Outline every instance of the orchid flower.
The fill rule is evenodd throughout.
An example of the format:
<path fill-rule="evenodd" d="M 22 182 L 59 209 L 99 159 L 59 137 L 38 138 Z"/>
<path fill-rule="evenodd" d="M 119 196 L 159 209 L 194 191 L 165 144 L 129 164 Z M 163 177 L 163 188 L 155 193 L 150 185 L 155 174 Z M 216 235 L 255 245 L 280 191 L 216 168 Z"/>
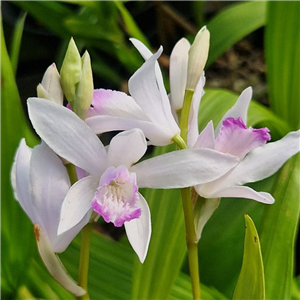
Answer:
<path fill-rule="evenodd" d="M 39 252 L 47 268 L 53 277 L 64 287 L 77 296 L 85 295 L 85 291 L 74 282 L 68 275 L 59 259 L 54 253 L 63 252 L 85 224 L 84 219 L 71 229 L 60 236 L 56 235 L 60 219 L 60 212 L 62 203 L 70 187 L 69 177 L 66 169 L 57 155 L 44 143 L 31 149 L 26 144 L 24 139 L 22 139 L 17 151 L 11 174 L 11 179 L 14 191 L 15 197 L 34 225 L 34 230 Z"/>
<path fill-rule="evenodd" d="M 236 165 L 238 161 L 236 157 L 229 154 L 220 153 L 210 149 L 190 149 L 175 151 L 137 163 L 144 154 L 147 148 L 146 138 L 140 129 L 135 129 L 123 132 L 113 137 L 107 150 L 96 135 L 86 123 L 70 110 L 52 102 L 37 98 L 28 98 L 29 116 L 36 131 L 52 150 L 71 163 L 87 172 L 88 176 L 81 179 L 72 186 L 65 199 L 62 206 L 61 217 L 58 233 L 61 234 L 75 226 L 84 218 L 89 218 L 95 212 L 104 218 L 105 222 L 112 222 L 116 226 L 124 225 L 130 243 L 142 262 L 144 261 L 147 251 L 151 232 L 150 212 L 146 201 L 138 191 L 138 187 L 161 188 L 181 188 L 205 183 L 216 179 L 223 175 Z"/>
<path fill-rule="evenodd" d="M 196 139 L 199 134 L 197 127 L 198 127 L 198 112 L 201 99 L 204 94 L 205 77 L 203 69 L 207 59 L 209 44 L 209 33 L 205 26 L 198 32 L 192 47 L 186 38 L 183 38 L 177 42 L 172 51 L 170 58 L 170 87 L 171 91 L 169 96 L 172 114 L 174 119 L 178 124 L 178 117 L 177 113 L 182 109 L 185 92 L 187 88 L 187 80 L 195 82 L 195 86 L 189 88 L 193 90 L 192 103 L 189 114 L 189 120 L 188 137 L 187 141 L 188 145 L 194 144 Z M 130 40 L 143 57 L 146 60 L 150 58 L 153 54 L 143 43 L 136 39 L 132 38 Z M 157 61 L 155 64 L 155 70 L 156 80 L 160 91 L 164 91 L 162 74 Z M 197 82 L 191 79 L 193 73 L 197 78 Z M 193 64 L 196 64 L 199 68 L 193 68 Z M 114 105 L 111 102 L 110 105 Z"/>
<path fill-rule="evenodd" d="M 249 183 L 265 179 L 273 174 L 291 157 L 299 152 L 300 140 L 300 130 L 288 133 L 285 137 L 278 141 L 265 144 L 271 139 L 268 128 L 254 129 L 246 126 L 248 106 L 252 97 L 252 88 L 247 88 L 243 92 L 234 106 L 225 114 L 220 123 L 214 131 L 212 122 L 209 122 L 196 141 L 194 148 L 207 148 L 216 150 L 225 153 L 230 153 L 238 157 L 240 161 L 238 165 L 226 174 L 214 181 L 204 184 L 195 186 L 195 189 L 200 196 L 206 198 L 206 209 L 202 206 L 202 218 L 207 220 L 218 206 L 219 198 L 224 197 L 235 197 L 252 199 L 262 203 L 271 204 L 276 200 L 269 193 L 263 192 L 257 192 L 243 184 Z M 203 220 L 197 225 L 199 238 L 205 222 Z"/>
<path fill-rule="evenodd" d="M 157 145 L 166 145 L 172 143 L 172 138 L 181 132 L 172 114 L 168 97 L 163 84 L 162 77 L 157 80 L 155 68 L 157 62 L 157 58 L 162 54 L 162 48 L 160 48 L 157 53 L 151 56 L 133 75 L 129 80 L 128 84 L 130 96 L 118 91 L 102 90 L 95 90 L 92 102 L 92 107 L 88 112 L 85 120 L 89 127 L 93 129 L 96 134 L 116 130 L 127 130 L 135 128 L 140 128 L 148 139 L 150 144 Z"/>

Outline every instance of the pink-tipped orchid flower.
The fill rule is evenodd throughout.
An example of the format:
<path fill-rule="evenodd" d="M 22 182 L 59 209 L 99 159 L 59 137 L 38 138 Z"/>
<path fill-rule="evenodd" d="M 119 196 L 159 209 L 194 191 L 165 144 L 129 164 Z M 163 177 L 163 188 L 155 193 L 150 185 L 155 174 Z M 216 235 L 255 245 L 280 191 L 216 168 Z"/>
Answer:
<path fill-rule="evenodd" d="M 204 225 L 218 205 L 220 197 L 232 197 L 252 199 L 262 203 L 271 204 L 275 201 L 271 194 L 264 192 L 258 192 L 249 187 L 244 184 L 262 180 L 272 175 L 291 157 L 300 151 L 300 130 L 288 133 L 285 137 L 276 142 L 266 143 L 271 139 L 268 128 L 254 129 L 246 126 L 247 118 L 247 112 L 252 95 L 252 89 L 248 88 L 243 91 L 235 105 L 225 114 L 215 131 L 211 120 L 197 138 L 193 148 L 205 148 L 214 149 L 223 153 L 229 153 L 239 158 L 239 164 L 227 173 L 216 180 L 205 184 L 195 186 L 195 189 L 200 196 L 206 198 L 206 202 L 202 208 L 202 220 L 196 220 L 201 222 L 196 225 L 198 228 L 198 238 L 200 238 L 201 232 Z M 195 141 L 195 135 L 191 139 Z"/>
<path fill-rule="evenodd" d="M 90 174 L 78 181 L 72 186 L 65 199 L 62 206 L 61 219 L 58 231 L 59 235 L 75 226 L 84 218 L 89 217 L 94 212 L 103 217 L 106 222 L 112 222 L 117 226 L 124 225 L 129 241 L 142 262 L 146 257 L 151 231 L 150 212 L 146 201 L 138 191 L 139 187 L 158 188 L 180 188 L 202 184 L 215 180 L 226 173 L 237 164 L 238 158 L 229 154 L 225 154 L 209 149 L 189 149 L 171 152 L 137 163 L 146 152 L 147 144 L 144 134 L 140 129 L 134 129 L 120 133 L 112 139 L 109 145 L 106 149 L 97 136 L 86 123 L 70 110 L 64 107 L 40 98 L 29 98 L 28 102 L 29 114 L 32 124 L 39 135 L 57 154 Z"/>

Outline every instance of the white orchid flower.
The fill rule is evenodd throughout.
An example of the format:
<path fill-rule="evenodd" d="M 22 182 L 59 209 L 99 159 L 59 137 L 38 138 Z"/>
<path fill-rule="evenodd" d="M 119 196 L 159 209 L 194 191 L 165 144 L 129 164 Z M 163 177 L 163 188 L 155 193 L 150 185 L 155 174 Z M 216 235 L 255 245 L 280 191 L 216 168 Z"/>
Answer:
<path fill-rule="evenodd" d="M 59 259 L 54 253 L 63 252 L 85 224 L 85 220 L 83 220 L 70 230 L 59 236 L 57 235 L 57 231 L 60 219 L 60 212 L 62 203 L 70 187 L 69 177 L 67 172 L 61 161 L 55 153 L 44 143 L 31 149 L 26 144 L 24 139 L 22 139 L 17 151 L 11 174 L 12 184 L 14 191 L 15 197 L 34 225 L 34 229 L 39 252 L 47 268 L 53 277 L 66 289 L 77 296 L 85 295 L 85 291 L 74 282 L 69 276 Z"/>
<path fill-rule="evenodd" d="M 122 92 L 106 90 L 95 90 L 91 108 L 88 112 L 85 120 L 89 127 L 93 129 L 96 134 L 116 130 L 127 130 L 135 128 L 140 128 L 148 139 L 150 144 L 157 145 L 166 145 L 172 143 L 172 138 L 181 132 L 172 114 L 168 97 L 163 84 L 162 77 L 157 78 L 156 73 L 157 58 L 162 54 L 162 48 L 160 48 L 157 53 L 151 56 L 133 75 L 129 80 L 129 92 L 131 97 Z"/>
<path fill-rule="evenodd" d="M 214 181 L 204 184 L 195 186 L 195 189 L 200 196 L 206 198 L 206 207 L 202 207 L 202 219 L 207 220 L 218 206 L 219 198 L 224 197 L 235 197 L 252 199 L 262 203 L 271 204 L 275 201 L 271 194 L 264 192 L 257 192 L 244 184 L 262 180 L 272 175 L 291 157 L 300 151 L 300 130 L 288 133 L 285 137 L 278 141 L 266 144 L 270 139 L 269 130 L 266 128 L 257 129 L 249 128 L 245 125 L 247 121 L 247 111 L 252 95 L 252 88 L 247 88 L 243 92 L 234 106 L 225 114 L 220 123 L 214 131 L 212 122 L 209 122 L 205 129 L 200 134 L 194 146 L 196 148 L 208 148 L 237 156 L 240 160 L 239 164 L 226 174 Z M 198 225 L 198 237 L 199 239 L 203 227 L 206 222 L 202 220 Z M 212 200 L 214 204 L 210 203 Z"/>
<path fill-rule="evenodd" d="M 77 225 L 86 215 L 91 216 L 93 211 L 100 215 L 108 222 L 113 222 L 115 226 L 125 225 L 125 229 L 130 242 L 142 263 L 144 260 L 147 252 L 151 231 L 150 212 L 146 201 L 138 191 L 138 187 L 163 188 L 181 188 L 205 183 L 216 179 L 226 173 L 237 164 L 238 160 L 235 156 L 216 152 L 210 149 L 190 149 L 175 151 L 137 163 L 144 154 L 147 148 L 146 139 L 141 130 L 137 129 L 122 132 L 113 138 L 107 150 L 90 127 L 69 109 L 48 101 L 37 98 L 29 98 L 28 102 L 29 114 L 33 126 L 42 139 L 59 155 L 90 174 L 90 175 L 81 179 L 72 186 L 62 205 L 61 220 L 58 230 L 60 234 Z"/>
<path fill-rule="evenodd" d="M 188 41 L 184 38 L 181 38 L 174 47 L 170 57 L 170 86 L 171 92 L 169 96 L 171 108 L 174 120 L 178 123 L 178 119 L 177 112 L 182 109 L 188 74 L 188 64 L 191 59 L 189 56 L 189 51 L 191 47 Z M 191 147 L 195 142 L 199 134 L 198 127 L 198 112 L 201 99 L 204 93 L 205 78 L 203 68 L 206 61 L 201 55 L 198 58 L 203 66 L 201 70 L 198 82 L 194 88 L 195 90 L 193 94 L 192 103 L 189 115 L 189 119 L 188 140 L 187 138 L 188 147 Z M 143 43 L 136 39 L 132 38 L 130 40 L 140 53 L 145 60 L 149 59 L 153 54 Z M 161 92 L 165 93 L 161 71 L 158 63 L 156 60 L 155 67 L 155 72 L 157 84 Z M 208 32 L 205 26 L 199 32 L 198 37 L 203 34 L 206 36 Z M 205 52 L 208 51 L 209 41 L 203 45 L 203 50 L 205 47 Z M 197 38 L 197 47 L 201 47 L 200 46 Z M 193 54 L 193 59 L 196 60 L 195 54 Z M 114 105 L 111 102 L 110 105 Z"/>

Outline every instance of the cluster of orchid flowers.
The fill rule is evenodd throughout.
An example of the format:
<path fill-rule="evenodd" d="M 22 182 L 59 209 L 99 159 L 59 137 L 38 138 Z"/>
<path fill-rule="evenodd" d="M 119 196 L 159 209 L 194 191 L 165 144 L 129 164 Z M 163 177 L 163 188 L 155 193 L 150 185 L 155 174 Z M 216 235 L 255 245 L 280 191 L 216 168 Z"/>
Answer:
<path fill-rule="evenodd" d="M 209 33 L 205 26 L 198 33 L 192 46 L 184 37 L 176 44 L 170 57 L 170 95 L 166 92 L 161 71 L 157 61 L 162 52 L 162 47 L 154 55 L 138 40 L 130 39 L 146 61 L 128 81 L 129 95 L 122 92 L 102 89 L 94 90 L 90 60 L 87 51 L 81 58 L 73 40 L 70 42 L 60 74 L 54 63 L 49 67 L 37 89 L 38 97 L 28 99 L 28 111 L 33 127 L 42 140 L 41 144 L 31 149 L 22 138 L 16 154 L 11 175 L 15 197 L 34 224 L 39 252 L 50 273 L 68 290 L 78 297 L 86 292 L 69 277 L 55 253 L 63 252 L 84 226 L 101 218 L 119 227 L 124 225 L 128 239 L 141 262 L 145 261 L 151 234 L 151 221 L 149 208 L 139 188 L 171 189 L 176 188 L 193 188 L 199 200 L 193 198 L 194 220 L 194 229 L 198 243 L 204 225 L 218 206 L 221 197 L 247 198 L 271 205 L 275 200 L 269 193 L 255 191 L 243 184 L 261 180 L 275 173 L 288 159 L 299 151 L 300 131 L 292 132 L 279 141 L 268 143 L 270 137 L 268 128 L 254 129 L 246 126 L 248 108 L 252 95 L 251 87 L 244 90 L 233 107 L 225 114 L 215 129 L 211 120 L 200 134 L 198 128 L 198 112 L 205 82 L 204 69 L 208 54 L 209 42 Z M 176 142 L 180 149 L 139 162 L 146 152 L 148 145 L 163 146 Z M 98 135 L 110 131 L 121 131 L 111 139 L 109 146 L 104 146 Z M 68 107 L 63 106 L 64 95 L 68 102 Z M 74 167 L 76 176 L 71 172 Z"/>

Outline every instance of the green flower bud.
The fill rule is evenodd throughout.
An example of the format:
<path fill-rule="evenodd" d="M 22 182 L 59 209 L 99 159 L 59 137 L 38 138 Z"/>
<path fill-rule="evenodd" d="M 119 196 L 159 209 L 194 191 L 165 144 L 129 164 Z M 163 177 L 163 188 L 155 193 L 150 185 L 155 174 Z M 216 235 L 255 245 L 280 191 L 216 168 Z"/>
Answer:
<path fill-rule="evenodd" d="M 92 101 L 94 88 L 93 82 L 93 78 L 90 57 L 87 51 L 86 51 L 82 57 L 82 69 L 80 79 L 77 88 L 74 103 L 74 111 L 80 118 L 85 119 L 86 113 L 90 106 Z"/>
<path fill-rule="evenodd" d="M 63 91 L 68 101 L 72 106 L 75 98 L 77 86 L 80 80 L 81 75 L 82 65 L 81 58 L 78 50 L 73 38 L 71 38 L 67 50 L 62 66 L 60 73 L 60 80 Z"/>

